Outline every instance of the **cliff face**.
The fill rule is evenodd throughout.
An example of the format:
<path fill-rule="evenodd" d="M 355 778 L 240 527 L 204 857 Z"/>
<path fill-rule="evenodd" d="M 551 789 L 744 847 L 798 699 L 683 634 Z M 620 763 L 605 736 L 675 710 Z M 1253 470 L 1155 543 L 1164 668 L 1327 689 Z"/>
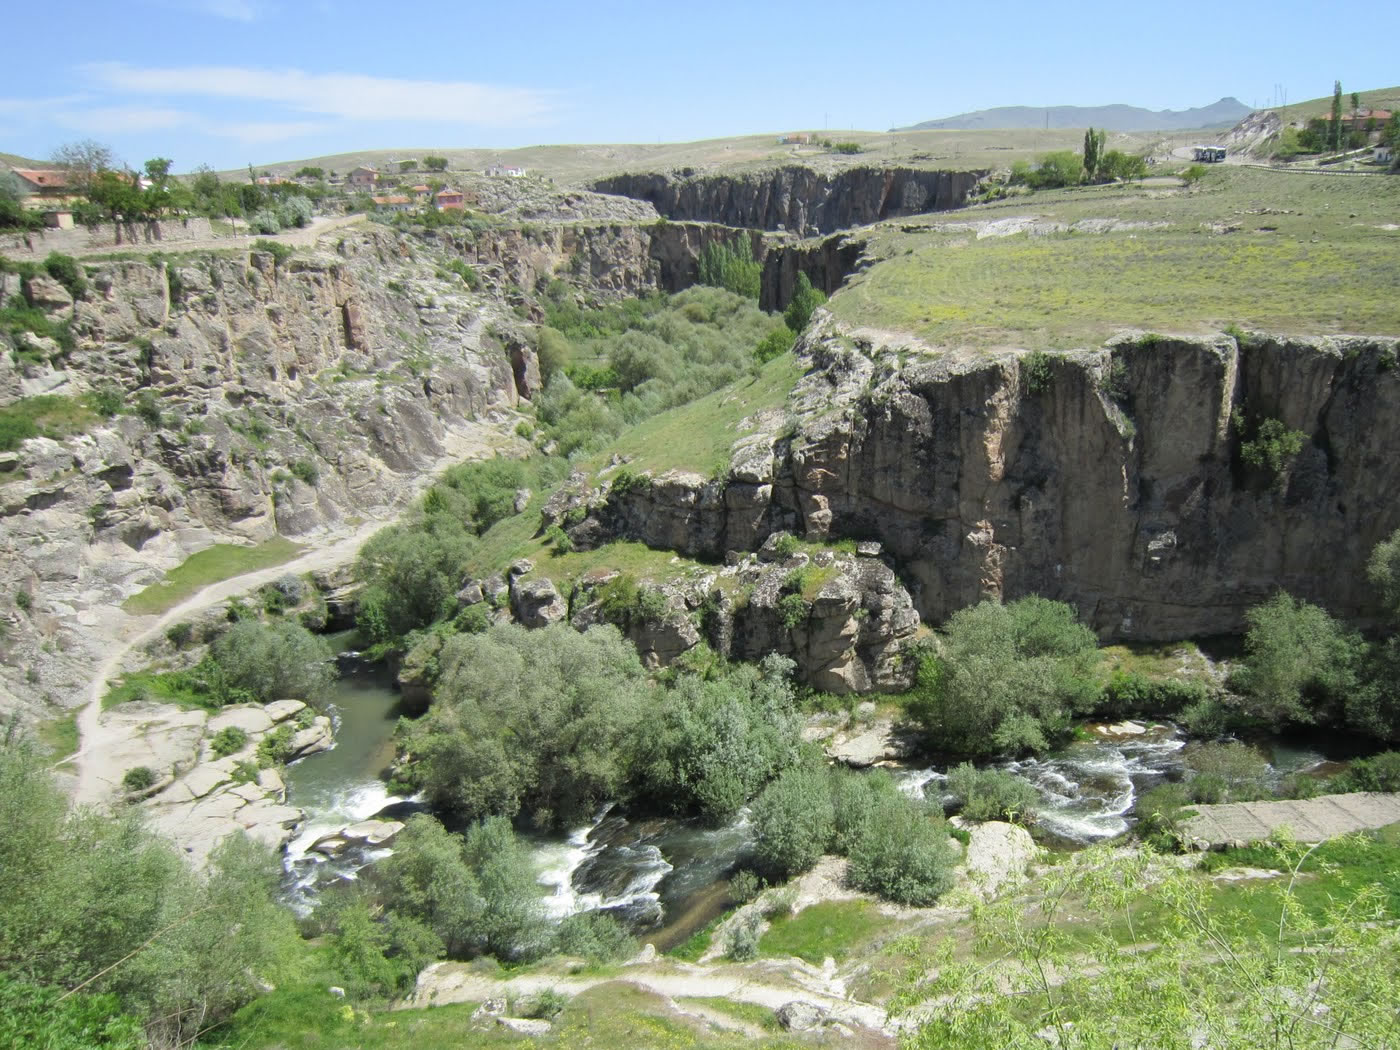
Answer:
<path fill-rule="evenodd" d="M 13 709 L 6 690 L 30 707 L 46 694 L 58 702 L 81 700 L 92 619 L 193 552 L 212 543 L 301 536 L 393 515 L 440 461 L 511 449 L 516 405 L 532 374 L 533 356 L 513 333 L 516 320 L 493 294 L 500 270 L 482 273 L 486 289 L 474 294 L 422 243 L 378 227 L 341 237 L 335 249 L 279 262 L 265 252 L 204 253 L 171 261 L 110 261 L 93 266 L 87 291 L 76 302 L 57 282 L 37 277 L 22 291 L 54 320 L 70 322 L 74 348 L 63 354 L 52 340 L 29 336 L 21 354 L 0 354 L 0 404 L 51 393 L 81 422 L 83 432 L 64 438 L 35 437 L 0 455 L 0 594 L 26 594 L 26 612 L 6 611 L 0 644 L 0 709 Z M 123 411 L 104 420 L 82 406 L 95 391 L 123 400 Z M 22 292 L 17 278 L 0 285 L 0 304 Z"/>
<path fill-rule="evenodd" d="M 774 531 L 788 528 L 815 541 L 846 536 L 879 539 L 896 563 L 923 617 L 934 623 L 984 596 L 1012 599 L 1032 592 L 1067 601 L 1106 638 L 1168 639 L 1240 629 L 1245 610 L 1280 588 L 1361 620 L 1374 609 L 1363 568 L 1373 545 L 1400 525 L 1392 494 L 1400 480 L 1400 462 L 1389 452 L 1400 439 L 1400 384 L 1394 340 L 1249 341 L 1243 348 L 1232 339 L 1122 341 L 1105 349 L 1051 356 L 1048 379 L 1031 379 L 1025 357 L 941 358 L 899 369 L 887 352 L 856 350 L 828 325 L 810 334 L 803 347 L 813 367 L 791 404 L 802 420 L 796 434 L 747 438 L 726 481 L 673 472 L 608 498 L 579 532 L 586 542 L 592 528 L 711 558 L 755 547 Z M 1242 441 L 1266 418 L 1307 435 L 1301 450 L 1278 476 L 1249 466 L 1241 456 Z"/>
<path fill-rule="evenodd" d="M 896 217 L 954 208 L 962 205 L 985 172 L 937 171 L 856 167 L 828 174 L 797 166 L 761 172 L 728 175 L 626 174 L 599 179 L 592 189 L 648 202 L 667 220 L 705 221 L 731 226 L 771 230 L 783 229 L 804 236 L 829 233 Z"/>

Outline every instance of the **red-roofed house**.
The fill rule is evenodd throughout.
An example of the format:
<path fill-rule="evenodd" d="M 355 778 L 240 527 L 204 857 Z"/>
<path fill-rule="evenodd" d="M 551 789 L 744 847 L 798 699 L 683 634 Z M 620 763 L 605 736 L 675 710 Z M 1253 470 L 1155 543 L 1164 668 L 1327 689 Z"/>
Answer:
<path fill-rule="evenodd" d="M 446 188 L 436 193 L 435 203 L 438 210 L 465 210 L 465 197 L 461 191 Z"/>
<path fill-rule="evenodd" d="M 424 203 L 428 202 L 432 196 L 432 191 L 430 187 L 426 185 L 417 185 L 412 187 L 409 191 L 417 202 Z"/>
<path fill-rule="evenodd" d="M 62 197 L 68 194 L 68 173 L 60 169 L 27 169 L 13 168 L 13 172 L 19 178 L 23 191 L 30 194 L 46 197 Z"/>
<path fill-rule="evenodd" d="M 371 198 L 377 210 L 399 213 L 412 211 L 414 206 L 413 200 L 409 196 L 396 195 L 392 196 L 378 196 Z"/>
<path fill-rule="evenodd" d="M 347 177 L 346 182 L 352 187 L 358 189 L 372 189 L 380 178 L 376 169 L 366 166 L 361 166 L 352 170 Z"/>

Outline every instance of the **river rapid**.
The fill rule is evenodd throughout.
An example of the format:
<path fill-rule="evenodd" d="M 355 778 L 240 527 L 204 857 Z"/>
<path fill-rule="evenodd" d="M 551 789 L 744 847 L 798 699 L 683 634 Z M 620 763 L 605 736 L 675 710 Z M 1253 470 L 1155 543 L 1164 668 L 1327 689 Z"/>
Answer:
<path fill-rule="evenodd" d="M 754 840 L 747 810 L 721 828 L 673 818 L 638 818 L 609 805 L 590 822 L 563 835 L 526 835 L 534 851 L 545 907 L 554 918 L 589 909 L 613 913 L 662 949 L 682 939 L 726 907 L 725 881 L 744 861 Z M 400 713 L 390 674 L 347 654 L 329 703 L 336 730 L 334 749 L 294 763 L 286 772 L 289 803 L 307 811 L 307 821 L 284 855 L 286 897 L 302 914 L 311 911 L 322 889 L 341 879 L 353 879 L 363 866 L 389 853 L 388 849 L 356 848 L 330 859 L 311 849 L 316 840 L 354 822 L 376 816 L 401 820 L 426 808 L 414 800 L 389 795 L 382 776 L 393 759 L 392 732 Z M 1167 723 L 1129 722 L 1088 728 L 1087 736 L 1045 756 L 994 763 L 1034 786 L 1041 800 L 1034 835 L 1050 848 L 1073 849 L 1119 836 L 1131 828 L 1133 807 L 1144 790 L 1183 777 L 1184 733 Z M 1322 767 L 1328 757 L 1309 744 L 1262 741 L 1275 776 Z M 940 800 L 950 761 L 892 769 L 903 791 Z"/>

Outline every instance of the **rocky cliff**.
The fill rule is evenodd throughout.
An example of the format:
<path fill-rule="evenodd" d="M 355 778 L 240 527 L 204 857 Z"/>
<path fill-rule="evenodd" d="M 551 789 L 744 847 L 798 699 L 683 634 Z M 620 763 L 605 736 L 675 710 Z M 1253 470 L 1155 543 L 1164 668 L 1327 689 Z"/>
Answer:
<path fill-rule="evenodd" d="M 792 166 L 748 173 L 702 175 L 689 172 L 625 174 L 603 178 L 592 186 L 598 191 L 650 202 L 665 219 L 699 221 L 764 230 L 785 230 L 804 236 L 829 233 L 892 218 L 960 207 L 986 172 L 938 171 L 903 168 L 856 167 L 824 173 L 806 167 Z"/>
<path fill-rule="evenodd" d="M 777 417 L 741 443 L 726 479 L 672 472 L 598 494 L 587 519 L 569 527 L 576 544 L 621 536 L 711 559 L 754 548 L 783 528 L 817 541 L 854 536 L 882 541 L 925 619 L 936 622 L 986 595 L 1009 599 L 1034 592 L 1071 602 L 1105 639 L 1163 639 L 1239 630 L 1246 609 L 1281 588 L 1362 621 L 1374 610 L 1363 567 L 1374 544 L 1400 525 L 1400 511 L 1392 497 L 1400 469 L 1390 450 L 1400 438 L 1400 378 L 1396 340 L 1124 337 L 1100 350 L 1049 355 L 925 353 L 902 365 L 909 348 L 881 347 L 825 319 L 799 345 L 811 370 L 792 396 L 787 424 Z M 1241 450 L 1262 421 L 1273 419 L 1304 435 L 1302 448 L 1276 472 L 1250 466 Z"/>
<path fill-rule="evenodd" d="M 31 709 L 44 697 L 71 704 L 89 663 L 90 626 L 133 591 L 209 543 L 299 537 L 393 515 L 439 462 L 523 446 L 512 434 L 519 398 L 539 378 L 515 316 L 500 299 L 509 276 L 498 265 L 483 264 L 477 292 L 444 267 L 450 255 L 439 243 L 369 226 L 327 242 L 315 253 L 284 258 L 243 248 L 162 259 L 119 259 L 92 263 L 78 299 L 50 278 L 6 276 L 0 300 L 21 299 L 70 329 L 71 347 L 25 332 L 15 353 L 0 355 L 0 407 L 48 394 L 64 424 L 0 454 L 0 611 L 4 619 L 0 684 Z"/>

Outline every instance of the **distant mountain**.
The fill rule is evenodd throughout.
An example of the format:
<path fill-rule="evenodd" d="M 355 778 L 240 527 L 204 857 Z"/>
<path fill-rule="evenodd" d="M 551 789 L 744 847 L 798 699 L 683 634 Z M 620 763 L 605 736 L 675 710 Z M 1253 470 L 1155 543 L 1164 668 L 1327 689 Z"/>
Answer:
<path fill-rule="evenodd" d="M 1053 129 L 1094 127 L 1114 131 L 1158 131 L 1196 129 L 1235 124 L 1250 113 L 1252 109 L 1233 97 L 1226 97 L 1208 106 L 1178 111 L 1172 110 L 1155 111 L 1122 104 L 1093 107 L 1071 106 L 1037 107 L 1002 107 L 977 111 L 892 129 L 892 131 L 933 130 L 1036 129 L 1048 127 Z"/>

